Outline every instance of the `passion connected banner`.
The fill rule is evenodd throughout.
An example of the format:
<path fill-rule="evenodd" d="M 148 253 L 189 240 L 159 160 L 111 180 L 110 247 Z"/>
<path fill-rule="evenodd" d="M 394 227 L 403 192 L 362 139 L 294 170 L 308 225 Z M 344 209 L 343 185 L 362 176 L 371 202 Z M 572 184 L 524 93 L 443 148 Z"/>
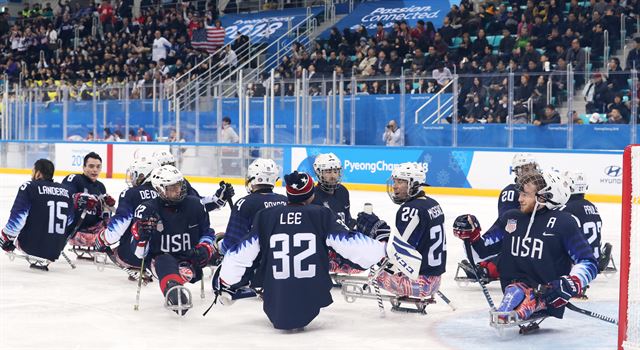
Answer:
<path fill-rule="evenodd" d="M 409 26 L 414 27 L 419 20 L 433 23 L 436 29 L 442 25 L 444 18 L 448 12 L 450 7 L 449 1 L 445 0 L 433 0 L 429 1 L 419 0 L 389 0 L 385 1 L 365 2 L 357 6 L 351 14 L 344 18 L 336 24 L 336 28 L 348 28 L 355 29 L 361 25 L 365 27 L 370 34 L 374 34 L 378 22 L 382 22 L 386 30 L 391 28 L 394 22 L 401 21 L 406 21 Z M 322 34 L 323 37 L 328 36 L 329 31 Z"/>

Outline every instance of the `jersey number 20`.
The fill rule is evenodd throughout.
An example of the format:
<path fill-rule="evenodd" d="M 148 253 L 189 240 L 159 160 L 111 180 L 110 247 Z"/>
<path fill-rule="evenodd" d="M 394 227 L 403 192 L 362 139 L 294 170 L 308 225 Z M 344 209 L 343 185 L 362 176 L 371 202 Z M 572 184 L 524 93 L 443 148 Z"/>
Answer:
<path fill-rule="evenodd" d="M 293 247 L 302 247 L 302 242 L 307 242 L 308 248 L 294 256 L 293 257 L 293 266 L 294 272 L 293 276 L 296 278 L 311 278 L 316 276 L 316 268 L 315 264 L 309 264 L 305 271 L 302 267 L 302 261 L 316 253 L 316 239 L 314 234 L 310 233 L 298 233 L 292 236 L 293 240 Z M 290 267 L 290 236 L 287 234 L 281 233 L 270 236 L 270 249 L 276 248 L 278 242 L 281 242 L 281 250 L 277 251 L 273 250 L 274 259 L 280 260 L 282 268 L 280 271 L 276 265 L 272 266 L 274 279 L 287 279 L 291 276 Z"/>
<path fill-rule="evenodd" d="M 60 234 L 64 234 L 65 232 L 67 221 L 67 216 L 62 213 L 62 208 L 68 208 L 68 203 L 64 202 L 48 201 L 47 205 L 49 209 L 48 233 L 53 234 L 53 233 Z"/>

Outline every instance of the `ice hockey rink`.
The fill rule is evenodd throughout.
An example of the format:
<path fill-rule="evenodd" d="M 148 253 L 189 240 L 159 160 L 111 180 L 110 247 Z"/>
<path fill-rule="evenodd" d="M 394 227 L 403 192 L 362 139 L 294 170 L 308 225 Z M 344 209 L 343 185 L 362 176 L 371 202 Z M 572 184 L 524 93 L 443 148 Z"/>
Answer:
<path fill-rule="evenodd" d="M 353 303 L 346 303 L 338 288 L 333 290 L 334 303 L 328 307 L 301 333 L 289 334 L 273 329 L 257 299 L 240 300 L 230 307 L 217 305 L 203 318 L 203 313 L 213 300 L 209 273 L 206 283 L 206 298 L 200 299 L 200 284 L 190 285 L 194 306 L 184 318 L 162 308 L 163 298 L 156 281 L 142 288 L 139 312 L 133 310 L 137 286 L 123 271 L 108 269 L 100 273 L 92 263 L 80 262 L 74 271 L 62 258 L 49 266 L 50 272 L 31 270 L 23 259 L 11 261 L 3 251 L 0 255 L 0 349 L 181 349 L 252 348 L 303 349 L 324 348 L 449 349 L 615 349 L 617 340 L 617 327 L 567 310 L 563 320 L 546 319 L 537 333 L 522 336 L 514 329 L 500 338 L 489 325 L 489 308 L 478 284 L 460 288 L 454 280 L 456 265 L 464 256 L 463 244 L 450 232 L 453 219 L 459 214 L 472 213 L 478 216 L 483 228 L 489 228 L 497 214 L 497 198 L 433 195 L 445 211 L 447 234 L 447 271 L 443 276 L 441 290 L 458 308 L 454 312 L 441 300 L 427 307 L 427 315 L 391 313 L 389 304 L 385 304 L 385 317 L 381 317 L 375 300 L 360 299 Z M 617 318 L 618 276 L 606 277 L 599 275 L 588 291 L 589 301 L 574 301 L 577 306 Z M 354 217 L 366 201 L 372 203 L 376 214 L 391 224 L 394 220 L 397 207 L 384 192 L 351 191 L 351 212 Z M 615 259 L 618 264 L 620 240 L 620 204 L 597 203 L 603 222 L 603 242 L 612 242 Z M 0 184 L 0 224 L 4 226 L 19 185 L 29 179 L 29 175 L 3 175 Z M 212 224 L 216 231 L 224 231 L 229 213 L 229 208 L 211 213 Z M 124 180 L 105 179 L 105 184 L 109 193 L 116 196 L 125 188 Z M 501 298 L 499 284 L 495 282 L 489 285 L 489 290 L 497 304 Z M 201 193 L 214 193 L 214 185 L 194 183 L 194 187 Z M 242 186 L 236 186 L 236 200 L 246 194 Z"/>

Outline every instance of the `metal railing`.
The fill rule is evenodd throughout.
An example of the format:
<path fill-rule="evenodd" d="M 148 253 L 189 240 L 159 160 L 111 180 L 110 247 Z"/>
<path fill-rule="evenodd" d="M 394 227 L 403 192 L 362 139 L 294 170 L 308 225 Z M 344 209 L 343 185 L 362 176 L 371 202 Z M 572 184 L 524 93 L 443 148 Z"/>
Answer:
<path fill-rule="evenodd" d="M 414 117 L 414 122 L 418 125 L 420 112 L 435 101 L 437 104 L 437 109 L 435 110 L 420 123 L 424 125 L 428 123 L 432 124 L 441 123 L 442 118 L 451 117 L 450 111 L 453 112 L 454 98 L 454 94 L 449 94 L 443 102 L 444 93 L 451 89 L 450 88 L 458 77 L 454 76 L 450 81 L 420 107 L 416 111 Z"/>

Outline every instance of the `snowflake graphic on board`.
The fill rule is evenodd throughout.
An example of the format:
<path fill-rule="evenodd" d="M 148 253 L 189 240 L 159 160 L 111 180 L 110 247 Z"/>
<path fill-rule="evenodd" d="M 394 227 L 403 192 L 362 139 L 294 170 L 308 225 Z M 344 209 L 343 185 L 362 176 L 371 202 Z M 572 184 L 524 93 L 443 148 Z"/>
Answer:
<path fill-rule="evenodd" d="M 439 185 L 445 185 L 449 183 L 450 182 L 450 178 L 449 173 L 445 170 L 440 170 L 437 174 L 437 180 L 436 180 Z"/>

